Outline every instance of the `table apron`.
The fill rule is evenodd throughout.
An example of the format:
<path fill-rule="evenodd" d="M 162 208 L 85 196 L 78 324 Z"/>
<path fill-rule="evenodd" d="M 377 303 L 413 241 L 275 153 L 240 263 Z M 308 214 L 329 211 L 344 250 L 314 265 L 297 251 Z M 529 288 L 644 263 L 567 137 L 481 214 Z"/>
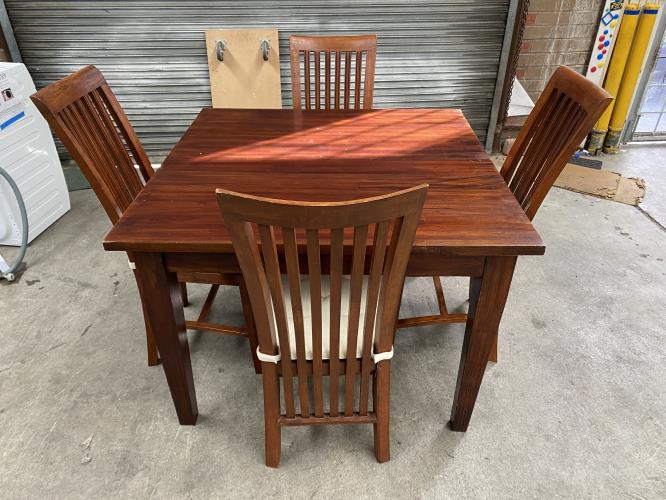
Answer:
<path fill-rule="evenodd" d="M 426 276 L 459 276 L 482 277 L 485 260 L 485 256 L 467 256 L 449 255 L 432 252 L 413 253 L 408 264 L 407 276 L 421 277 Z M 165 253 L 164 255 L 167 271 L 178 273 L 207 273 L 240 274 L 240 267 L 234 254 L 208 253 Z M 351 268 L 351 254 L 343 265 L 345 273 L 349 273 Z M 328 268 L 327 256 L 322 254 L 322 272 L 326 273 Z M 303 255 L 301 261 L 301 268 L 305 273 L 307 257 Z M 368 258 L 365 266 L 370 267 Z"/>

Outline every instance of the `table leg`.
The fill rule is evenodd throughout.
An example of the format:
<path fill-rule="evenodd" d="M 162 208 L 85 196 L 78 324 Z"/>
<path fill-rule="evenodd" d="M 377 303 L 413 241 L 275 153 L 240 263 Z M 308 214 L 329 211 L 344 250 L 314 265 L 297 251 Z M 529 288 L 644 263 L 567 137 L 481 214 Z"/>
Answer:
<path fill-rule="evenodd" d="M 166 272 L 162 253 L 136 253 L 134 257 L 139 284 L 139 288 L 157 346 L 179 421 L 183 425 L 195 425 L 198 413 L 188 342 L 186 332 L 180 286 L 174 273 Z"/>
<path fill-rule="evenodd" d="M 484 373 L 497 332 L 507 298 L 517 257 L 488 257 L 485 262 L 483 276 L 479 278 L 473 278 L 470 285 L 470 304 L 456 386 L 450 424 L 452 430 L 466 432 Z"/>

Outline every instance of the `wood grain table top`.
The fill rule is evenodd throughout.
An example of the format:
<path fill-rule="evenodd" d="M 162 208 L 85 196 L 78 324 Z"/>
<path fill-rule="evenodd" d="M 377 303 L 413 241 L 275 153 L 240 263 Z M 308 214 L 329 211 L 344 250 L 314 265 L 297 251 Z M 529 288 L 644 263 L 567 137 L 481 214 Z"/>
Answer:
<path fill-rule="evenodd" d="M 340 201 L 379 195 L 425 183 L 430 186 L 414 245 L 414 252 L 438 252 L 460 255 L 542 255 L 545 250 L 542 240 L 507 187 L 460 111 L 451 109 L 387 109 L 355 112 L 275 110 L 206 109 L 201 112 L 154 176 L 104 239 L 104 248 L 109 250 L 163 252 L 233 252 L 232 245 L 216 202 L 215 191 L 217 187 L 273 198 L 316 201 Z"/>

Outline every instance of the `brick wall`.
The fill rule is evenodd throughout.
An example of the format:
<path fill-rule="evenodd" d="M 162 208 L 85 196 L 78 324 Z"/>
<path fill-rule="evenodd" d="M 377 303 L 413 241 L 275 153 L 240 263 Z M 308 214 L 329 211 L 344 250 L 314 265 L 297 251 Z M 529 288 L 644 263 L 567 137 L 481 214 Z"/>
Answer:
<path fill-rule="evenodd" d="M 531 0 L 526 21 L 526 25 L 517 68 L 516 75 L 532 98 L 536 100 L 545 86 L 550 76 L 559 65 L 566 65 L 580 72 L 585 69 L 597 29 L 599 16 L 604 0 Z"/>

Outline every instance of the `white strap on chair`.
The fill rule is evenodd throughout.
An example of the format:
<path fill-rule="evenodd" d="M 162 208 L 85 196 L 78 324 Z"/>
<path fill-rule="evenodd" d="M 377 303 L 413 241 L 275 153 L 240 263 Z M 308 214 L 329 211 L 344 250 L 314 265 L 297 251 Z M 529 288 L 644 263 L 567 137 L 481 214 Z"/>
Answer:
<path fill-rule="evenodd" d="M 274 355 L 269 355 L 261 352 L 258 346 L 256 350 L 257 357 L 260 361 L 265 362 L 271 362 L 277 364 L 281 359 L 281 353 Z M 393 346 L 390 351 L 379 353 L 372 353 L 371 357 L 372 357 L 374 364 L 379 363 L 380 361 L 393 359 L 394 351 Z"/>
<path fill-rule="evenodd" d="M 388 351 L 380 353 L 372 353 L 372 358 L 374 363 L 376 364 L 384 360 L 389 360 L 393 357 L 394 351 L 393 346 L 392 346 L 390 351 Z"/>
<path fill-rule="evenodd" d="M 133 262 L 129 260 L 128 259 L 128 264 L 130 269 L 133 270 L 137 269 L 136 268 L 136 264 Z"/>
<path fill-rule="evenodd" d="M 275 364 L 277 364 L 281 359 L 281 353 L 279 353 L 275 355 L 269 355 L 265 354 L 260 351 L 259 347 L 257 347 L 256 351 L 257 357 L 260 361 L 265 362 L 271 362 Z"/>

